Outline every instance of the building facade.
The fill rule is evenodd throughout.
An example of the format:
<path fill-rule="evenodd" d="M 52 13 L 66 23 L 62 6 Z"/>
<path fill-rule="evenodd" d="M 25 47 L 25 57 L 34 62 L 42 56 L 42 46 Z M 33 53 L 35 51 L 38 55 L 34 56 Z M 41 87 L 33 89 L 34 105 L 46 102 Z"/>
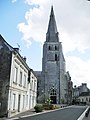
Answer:
<path fill-rule="evenodd" d="M 35 74 L 32 69 L 30 69 L 26 62 L 26 58 L 24 58 L 20 55 L 19 50 L 18 48 L 14 48 L 9 45 L 3 38 L 0 34 L 0 116 L 5 116 L 5 115 L 9 117 L 15 115 L 20 112 L 22 112 L 28 110 L 32 108 L 36 105 L 37 89 L 37 76 L 36 78 Z"/>
<path fill-rule="evenodd" d="M 49 23 L 48 28 L 46 35 L 46 41 L 44 42 L 43 49 L 42 67 L 42 72 L 38 74 L 38 71 L 37 73 L 39 77 L 38 77 L 40 81 L 39 80 L 38 90 L 39 96 L 38 94 L 38 99 L 40 102 L 42 98 L 43 102 L 46 102 L 48 98 L 50 98 L 52 102 L 52 103 L 57 104 L 64 102 L 65 103 L 67 102 L 67 98 L 66 96 L 68 89 L 68 83 L 70 79 L 71 81 L 71 77 L 69 80 L 66 78 L 70 78 L 68 77 L 66 77 L 67 72 L 66 71 L 66 64 L 65 59 L 63 53 L 62 47 L 62 43 L 60 42 L 59 41 L 59 33 L 58 33 L 56 24 L 53 8 L 52 6 L 51 10 Z"/>
<path fill-rule="evenodd" d="M 84 103 L 88 105 L 90 105 L 90 91 L 88 92 L 83 92 L 79 95 L 78 100 L 79 102 Z"/>
<path fill-rule="evenodd" d="M 74 99 L 78 98 L 81 93 L 85 92 L 89 92 L 90 91 L 89 88 L 88 88 L 86 83 L 82 83 L 82 85 L 75 87 L 77 86 L 74 86 L 73 91 L 73 99 Z"/>
<path fill-rule="evenodd" d="M 66 80 L 68 81 L 67 84 L 68 84 L 67 87 L 66 91 L 67 91 L 66 95 L 67 101 L 68 104 L 72 104 L 73 92 L 73 82 L 71 81 L 71 77 L 69 73 L 69 71 L 67 71 L 66 74 Z"/>

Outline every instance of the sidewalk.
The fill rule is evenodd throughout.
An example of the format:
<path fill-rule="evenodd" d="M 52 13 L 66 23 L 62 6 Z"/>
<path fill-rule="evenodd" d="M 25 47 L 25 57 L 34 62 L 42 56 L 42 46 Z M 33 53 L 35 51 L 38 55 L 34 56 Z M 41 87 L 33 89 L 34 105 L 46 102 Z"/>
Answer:
<path fill-rule="evenodd" d="M 34 109 L 34 108 L 27 111 L 20 113 L 12 117 L 9 118 L 15 118 L 24 116 L 31 115 L 35 114 L 36 113 Z"/>
<path fill-rule="evenodd" d="M 90 112 L 88 116 L 89 117 L 84 117 L 83 120 L 90 120 Z"/>
<path fill-rule="evenodd" d="M 24 116 L 33 115 L 37 114 L 35 111 L 34 107 L 33 109 L 31 109 L 27 111 L 20 113 L 18 113 L 18 114 L 8 118 L 3 117 L 5 118 L 0 118 L 0 120 L 9 120 L 10 118 L 10 120 L 15 118 L 19 118 Z M 63 105 L 55 105 L 59 107 L 62 106 L 67 106 L 65 105 L 61 104 Z M 50 110 L 45 110 L 42 112 L 48 111 L 52 111 Z"/>
<path fill-rule="evenodd" d="M 16 115 L 9 118 L 3 117 L 4 118 L 0 118 L 0 120 L 6 120 L 15 118 L 19 118 L 23 116 L 31 115 L 36 114 L 35 110 L 33 109 L 35 108 L 31 109 L 27 111 L 20 113 L 19 113 Z"/>

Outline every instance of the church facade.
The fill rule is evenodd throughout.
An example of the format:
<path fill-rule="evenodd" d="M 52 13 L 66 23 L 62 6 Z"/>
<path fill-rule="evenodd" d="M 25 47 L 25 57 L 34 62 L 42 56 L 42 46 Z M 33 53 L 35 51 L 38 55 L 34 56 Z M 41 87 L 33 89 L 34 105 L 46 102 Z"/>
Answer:
<path fill-rule="evenodd" d="M 71 76 L 70 78 L 69 71 L 67 75 L 66 68 L 66 64 L 62 49 L 62 44 L 63 43 L 59 42 L 59 38 L 55 19 L 53 8 L 53 5 L 51 9 L 51 10 L 49 23 L 48 28 L 46 35 L 46 41 L 44 42 L 43 49 L 42 67 L 42 72 L 37 72 L 38 80 L 38 102 L 45 102 L 49 99 L 51 99 L 51 102 L 55 104 L 63 103 L 67 103 L 68 99 L 68 84 L 70 80 L 71 82 Z"/>

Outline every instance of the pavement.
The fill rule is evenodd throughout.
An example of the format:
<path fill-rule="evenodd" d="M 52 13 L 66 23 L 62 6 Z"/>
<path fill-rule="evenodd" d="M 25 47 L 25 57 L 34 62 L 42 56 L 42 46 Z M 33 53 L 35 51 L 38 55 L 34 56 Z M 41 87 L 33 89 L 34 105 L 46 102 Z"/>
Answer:
<path fill-rule="evenodd" d="M 16 115 L 12 117 L 8 118 L 5 117 L 1 118 L 0 119 L 1 120 L 6 120 L 15 118 L 19 118 L 25 116 L 36 114 L 35 110 L 33 109 L 35 108 L 31 109 L 27 111 L 20 113 L 19 113 Z"/>
<path fill-rule="evenodd" d="M 35 108 L 31 109 L 27 111 L 20 113 L 10 118 L 17 118 L 18 117 L 31 115 L 36 114 L 35 110 L 33 109 Z"/>
<path fill-rule="evenodd" d="M 89 117 L 84 117 L 83 120 L 90 120 L 90 112 L 88 116 Z"/>

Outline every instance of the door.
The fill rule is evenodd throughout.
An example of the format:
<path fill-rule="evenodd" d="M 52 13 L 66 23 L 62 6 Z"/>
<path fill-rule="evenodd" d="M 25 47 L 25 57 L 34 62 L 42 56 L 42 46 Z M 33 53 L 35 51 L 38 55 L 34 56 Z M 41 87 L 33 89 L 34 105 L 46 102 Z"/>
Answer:
<path fill-rule="evenodd" d="M 52 104 L 56 104 L 57 102 L 57 98 L 56 91 L 53 87 L 50 92 L 50 96 L 51 102 Z"/>
<path fill-rule="evenodd" d="M 56 96 L 50 96 L 51 100 L 52 105 L 53 104 L 56 104 Z"/>

